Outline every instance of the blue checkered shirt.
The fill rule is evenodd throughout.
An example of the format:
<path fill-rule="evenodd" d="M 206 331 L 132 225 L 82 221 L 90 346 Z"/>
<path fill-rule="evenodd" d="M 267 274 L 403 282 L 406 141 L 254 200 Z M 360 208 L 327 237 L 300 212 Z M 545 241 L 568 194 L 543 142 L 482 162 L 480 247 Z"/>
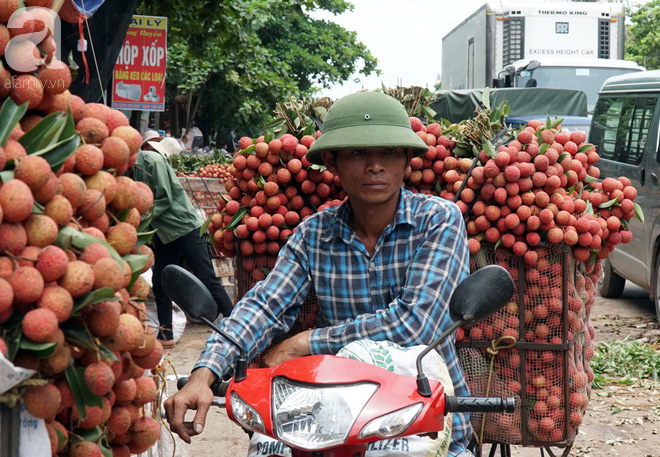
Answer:
<path fill-rule="evenodd" d="M 317 328 L 310 333 L 309 342 L 311 354 L 335 354 L 345 345 L 358 339 L 388 340 L 403 346 L 428 344 L 453 323 L 447 307 L 452 290 L 469 272 L 465 226 L 459 208 L 449 201 L 411 192 L 402 188 L 396 213 L 377 241 L 373 255 L 369 254 L 362 242 L 349 225 L 351 206 L 347 203 L 315 213 L 301 224 L 281 250 L 275 266 L 266 279 L 254 286 L 239 302 L 230 316 L 222 320 L 220 326 L 248 350 L 249 357 L 253 358 L 267 347 L 274 338 L 287 332 L 294 322 L 310 290 L 314 290 L 318 298 L 320 311 L 317 320 Z M 209 338 L 206 348 L 194 368 L 208 367 L 219 376 L 230 372 L 238 351 L 217 333 Z M 437 348 L 445 360 L 454 383 L 455 396 L 470 395 L 456 355 L 454 334 Z M 468 415 L 454 413 L 450 456 L 458 455 L 463 451 L 472 432 Z"/>

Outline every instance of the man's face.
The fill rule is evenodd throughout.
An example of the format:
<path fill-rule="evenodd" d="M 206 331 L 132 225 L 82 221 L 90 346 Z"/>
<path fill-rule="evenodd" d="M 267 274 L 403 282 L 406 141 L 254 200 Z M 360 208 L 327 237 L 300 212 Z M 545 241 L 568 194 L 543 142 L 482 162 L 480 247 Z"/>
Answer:
<path fill-rule="evenodd" d="M 323 155 L 324 162 L 330 171 L 339 176 L 342 186 L 352 201 L 370 204 L 380 204 L 389 202 L 397 195 L 404 180 L 410 173 L 410 168 L 409 164 L 412 152 L 403 148 L 370 148 L 368 149 L 361 149 L 337 151 L 336 153 L 326 152 Z"/>

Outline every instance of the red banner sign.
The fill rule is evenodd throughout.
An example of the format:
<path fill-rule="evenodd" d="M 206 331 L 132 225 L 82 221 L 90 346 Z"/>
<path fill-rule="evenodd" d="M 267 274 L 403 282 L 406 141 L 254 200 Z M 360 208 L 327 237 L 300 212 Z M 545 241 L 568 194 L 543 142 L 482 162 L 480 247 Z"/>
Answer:
<path fill-rule="evenodd" d="M 128 30 L 114 68 L 113 77 L 112 108 L 128 110 L 164 111 L 165 103 L 165 86 L 167 43 L 167 18 L 150 16 L 134 15 Z"/>

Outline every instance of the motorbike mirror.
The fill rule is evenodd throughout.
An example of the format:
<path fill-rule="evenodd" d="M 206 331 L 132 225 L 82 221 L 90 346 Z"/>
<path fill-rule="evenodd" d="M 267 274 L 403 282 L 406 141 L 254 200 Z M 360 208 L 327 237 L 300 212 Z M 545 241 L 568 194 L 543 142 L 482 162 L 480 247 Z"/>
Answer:
<path fill-rule="evenodd" d="M 183 309 L 189 317 L 200 319 L 203 317 L 211 321 L 216 318 L 217 306 L 215 301 L 210 292 L 202 282 L 195 276 L 185 269 L 177 265 L 167 265 L 164 269 L 161 276 L 163 287 L 168 297 Z"/>
<path fill-rule="evenodd" d="M 482 268 L 473 273 L 465 279 L 454 289 L 449 302 L 449 311 L 454 324 L 448 328 L 422 351 L 418 355 L 416 362 L 417 372 L 417 381 L 418 393 L 423 396 L 429 397 L 431 393 L 429 381 L 423 371 L 422 360 L 427 354 L 445 340 L 448 336 L 463 324 L 478 321 L 487 317 L 501 308 L 511 299 L 514 289 L 513 281 L 506 269 L 498 265 L 490 265 Z"/>
<path fill-rule="evenodd" d="M 236 383 L 246 379 L 247 367 L 247 354 L 244 348 L 231 336 L 218 327 L 213 321 L 216 317 L 217 305 L 211 293 L 199 279 L 191 273 L 178 265 L 168 265 L 163 270 L 161 277 L 164 289 L 169 298 L 178 304 L 188 316 L 199 319 L 222 336 L 239 350 L 239 355 L 236 361 L 234 376 Z"/>
<path fill-rule="evenodd" d="M 510 300 L 513 294 L 514 286 L 512 278 L 505 268 L 498 265 L 488 265 L 471 274 L 456 287 L 450 299 L 449 308 L 453 322 L 474 322 L 485 318 L 498 310 Z"/>

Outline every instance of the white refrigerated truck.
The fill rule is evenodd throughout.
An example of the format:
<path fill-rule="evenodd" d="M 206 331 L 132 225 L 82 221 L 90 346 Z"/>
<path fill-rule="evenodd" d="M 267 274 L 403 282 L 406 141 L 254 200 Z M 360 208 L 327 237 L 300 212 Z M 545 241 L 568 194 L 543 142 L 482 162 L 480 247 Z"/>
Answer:
<path fill-rule="evenodd" d="M 442 88 L 447 90 L 492 87 L 523 87 L 527 86 L 550 87 L 586 90 L 590 111 L 595 103 L 598 91 L 607 77 L 644 69 L 634 63 L 624 61 L 625 10 L 622 3 L 590 2 L 488 2 L 443 37 L 442 46 Z"/>

